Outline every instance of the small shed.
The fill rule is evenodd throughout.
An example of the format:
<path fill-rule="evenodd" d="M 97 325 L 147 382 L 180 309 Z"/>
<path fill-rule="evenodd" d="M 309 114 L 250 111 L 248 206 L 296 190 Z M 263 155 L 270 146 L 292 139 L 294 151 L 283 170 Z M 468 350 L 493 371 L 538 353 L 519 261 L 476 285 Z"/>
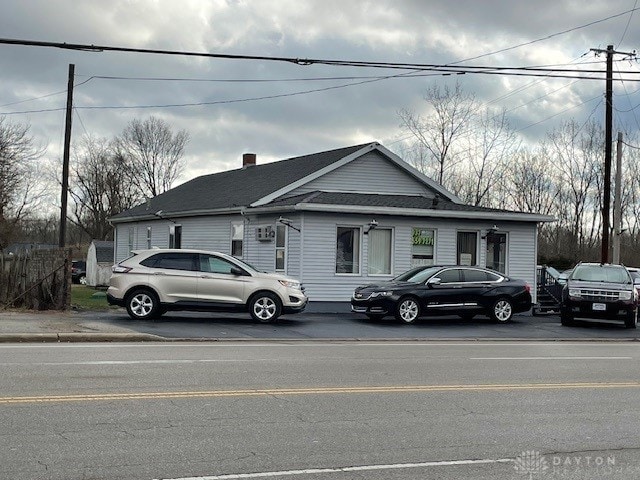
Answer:
<path fill-rule="evenodd" d="M 108 286 L 111 273 L 111 268 L 114 262 L 114 241 L 109 241 L 93 240 L 88 249 L 86 264 L 86 277 L 87 285 L 93 287 L 104 286 Z"/>

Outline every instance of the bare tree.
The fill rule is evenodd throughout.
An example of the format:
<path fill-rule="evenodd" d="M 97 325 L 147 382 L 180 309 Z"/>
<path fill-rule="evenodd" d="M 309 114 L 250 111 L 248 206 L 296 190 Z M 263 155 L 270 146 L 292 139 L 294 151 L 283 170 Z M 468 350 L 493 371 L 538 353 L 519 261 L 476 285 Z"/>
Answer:
<path fill-rule="evenodd" d="M 447 170 L 453 168 L 460 160 L 459 155 L 460 151 L 456 149 L 456 143 L 467 133 L 473 116 L 478 108 L 473 95 L 465 93 L 457 82 L 453 91 L 446 85 L 442 91 L 439 86 L 435 85 L 428 89 L 424 97 L 428 107 L 428 111 L 424 116 L 406 109 L 399 112 L 402 128 L 411 134 L 415 143 L 415 151 L 419 156 L 422 167 L 415 165 L 425 173 L 429 174 L 441 184 L 445 185 Z M 433 168 L 425 168 L 427 157 Z"/>
<path fill-rule="evenodd" d="M 120 136 L 116 138 L 115 144 L 117 153 L 122 159 L 132 182 L 143 197 L 154 197 L 170 188 L 182 171 L 184 164 L 183 156 L 185 147 L 189 139 L 188 133 L 184 130 L 180 131 L 174 135 L 169 125 L 163 120 L 152 116 L 146 120 L 142 121 L 135 119 L 129 123 Z"/>
<path fill-rule="evenodd" d="M 72 166 L 73 179 L 69 192 L 73 202 L 73 209 L 70 215 L 71 222 L 81 228 L 92 239 L 98 239 L 105 240 L 111 238 L 112 228 L 108 221 L 110 217 L 133 206 L 141 199 L 133 188 L 126 168 L 122 165 L 122 160 L 114 151 L 109 140 L 86 137 L 80 142 L 80 146 L 74 153 L 74 162 Z"/>
<path fill-rule="evenodd" d="M 29 135 L 29 124 L 14 124 L 7 122 L 5 117 L 0 117 L 0 250 L 6 248 L 12 239 L 18 223 L 30 213 L 35 204 L 42 196 L 41 183 L 37 181 L 35 160 L 42 156 L 43 150 L 36 147 L 33 140 Z"/>
<path fill-rule="evenodd" d="M 515 154 L 517 145 L 517 139 L 506 118 L 506 114 L 504 110 L 496 114 L 486 108 L 473 117 L 473 127 L 466 136 L 466 141 L 465 161 L 455 170 L 453 183 L 454 187 L 454 193 L 466 202 L 476 206 L 493 206 L 501 200 L 500 189 L 504 170 L 511 156 Z"/>

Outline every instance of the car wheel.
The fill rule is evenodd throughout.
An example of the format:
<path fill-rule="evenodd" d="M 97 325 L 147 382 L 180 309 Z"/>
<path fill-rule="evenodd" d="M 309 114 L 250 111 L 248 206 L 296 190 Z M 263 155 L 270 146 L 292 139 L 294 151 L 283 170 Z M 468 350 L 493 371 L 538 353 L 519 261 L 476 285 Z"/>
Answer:
<path fill-rule="evenodd" d="M 573 326 L 574 324 L 574 320 L 573 316 L 567 313 L 563 312 L 562 311 L 560 315 L 561 325 L 564 326 Z"/>
<path fill-rule="evenodd" d="M 371 320 L 382 320 L 384 317 L 384 315 L 382 314 L 366 314 L 367 317 Z"/>
<path fill-rule="evenodd" d="M 78 283 L 82 285 L 86 285 L 86 277 L 87 276 L 83 275 L 79 277 L 78 282 Z"/>
<path fill-rule="evenodd" d="M 130 317 L 137 320 L 142 320 L 156 317 L 161 314 L 160 304 L 157 295 L 149 290 L 143 289 L 133 291 L 133 292 L 127 296 L 126 306 L 127 311 Z"/>
<path fill-rule="evenodd" d="M 250 314 L 254 320 L 263 323 L 267 323 L 275 321 L 280 316 L 281 310 L 281 303 L 278 297 L 272 293 L 267 292 L 263 293 L 259 293 L 252 298 L 249 305 Z"/>
<path fill-rule="evenodd" d="M 506 298 L 500 298 L 495 301 L 491 308 L 490 316 L 492 320 L 501 323 L 505 323 L 509 322 L 512 318 L 513 314 L 513 310 L 512 305 L 510 300 Z"/>
<path fill-rule="evenodd" d="M 395 315 L 396 319 L 404 323 L 408 324 L 412 323 L 419 317 L 420 313 L 420 307 L 418 302 L 416 298 L 412 297 L 405 297 L 399 301 L 397 306 Z"/>
<path fill-rule="evenodd" d="M 637 324 L 638 314 L 637 309 L 632 310 L 634 311 L 629 312 L 626 319 L 625 320 L 625 327 L 628 328 L 637 328 Z"/>

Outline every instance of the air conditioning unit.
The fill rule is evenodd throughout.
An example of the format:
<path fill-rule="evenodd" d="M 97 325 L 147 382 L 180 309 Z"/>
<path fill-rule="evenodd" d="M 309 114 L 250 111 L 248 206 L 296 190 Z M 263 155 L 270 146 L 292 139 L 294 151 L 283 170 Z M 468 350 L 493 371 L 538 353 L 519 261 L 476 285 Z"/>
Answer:
<path fill-rule="evenodd" d="M 275 232 L 272 226 L 261 226 L 255 228 L 256 236 L 256 240 L 261 241 L 271 241 L 275 236 Z"/>

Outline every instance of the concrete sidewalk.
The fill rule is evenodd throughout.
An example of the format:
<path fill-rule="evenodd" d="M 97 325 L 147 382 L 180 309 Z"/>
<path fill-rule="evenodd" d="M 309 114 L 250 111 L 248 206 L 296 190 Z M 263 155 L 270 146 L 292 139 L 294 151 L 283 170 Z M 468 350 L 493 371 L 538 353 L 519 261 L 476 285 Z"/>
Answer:
<path fill-rule="evenodd" d="M 46 311 L 0 310 L 0 343 L 21 342 L 80 342 L 103 341 L 161 341 L 165 339 L 155 335 L 140 333 L 130 329 L 94 320 L 89 312 L 67 311 Z"/>

